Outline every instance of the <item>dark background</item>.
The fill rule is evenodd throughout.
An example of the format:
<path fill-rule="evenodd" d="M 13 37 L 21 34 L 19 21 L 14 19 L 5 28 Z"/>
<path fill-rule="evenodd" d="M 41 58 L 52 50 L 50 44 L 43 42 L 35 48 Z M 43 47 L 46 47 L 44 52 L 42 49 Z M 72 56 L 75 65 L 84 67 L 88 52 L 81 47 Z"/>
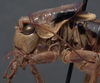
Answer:
<path fill-rule="evenodd" d="M 38 11 L 44 9 L 56 7 L 67 4 L 71 3 L 80 2 L 83 0 L 0 0 L 0 83 L 6 83 L 6 79 L 3 79 L 3 75 L 6 70 L 7 67 L 12 58 L 12 55 L 11 55 L 9 60 L 5 61 L 3 61 L 3 59 L 6 55 L 8 52 L 12 51 L 13 40 L 14 32 L 14 27 L 16 23 L 17 20 L 22 16 L 26 16 L 30 14 L 32 12 Z M 46 83 L 65 83 L 67 71 L 68 69 L 68 64 L 64 64 L 58 57 L 58 60 L 55 62 L 48 64 L 44 64 L 36 65 L 37 68 L 41 74 L 45 82 Z M 25 71 L 24 71 L 19 67 L 17 72 L 15 76 L 16 77 L 12 79 L 12 83 L 35 83 L 34 78 L 30 73 L 28 65 Z M 88 11 L 92 12 L 96 14 L 98 19 L 100 19 L 100 0 L 89 0 L 87 8 L 87 12 Z M 74 68 L 72 76 L 71 83 L 82 83 L 83 81 L 84 76 L 84 72 L 79 71 L 78 69 Z M 98 82 L 99 83 L 100 83 L 100 76 Z"/>

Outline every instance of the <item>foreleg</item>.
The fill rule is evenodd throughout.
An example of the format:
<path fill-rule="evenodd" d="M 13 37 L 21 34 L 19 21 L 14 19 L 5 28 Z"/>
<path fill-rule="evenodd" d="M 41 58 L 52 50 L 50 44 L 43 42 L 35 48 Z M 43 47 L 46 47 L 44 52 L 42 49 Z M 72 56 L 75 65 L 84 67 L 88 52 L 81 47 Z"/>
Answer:
<path fill-rule="evenodd" d="M 12 64 L 15 60 L 14 59 L 10 61 L 10 62 L 4 75 L 3 78 L 7 78 L 7 75 L 8 71 Z"/>
<path fill-rule="evenodd" d="M 7 82 L 5 83 L 11 83 L 11 80 L 14 76 L 17 70 L 17 61 L 16 60 L 12 60 L 9 65 L 5 74 L 4 77 L 5 79 L 7 77 Z M 8 68 L 9 70 L 10 66 L 12 66 L 11 69 L 11 73 L 7 76 Z"/>

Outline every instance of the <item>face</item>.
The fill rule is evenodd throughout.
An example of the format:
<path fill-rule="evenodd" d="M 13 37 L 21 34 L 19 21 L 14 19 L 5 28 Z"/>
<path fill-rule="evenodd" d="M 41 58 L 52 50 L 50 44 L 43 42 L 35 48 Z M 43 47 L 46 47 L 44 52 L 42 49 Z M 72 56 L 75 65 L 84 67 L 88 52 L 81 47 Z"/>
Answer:
<path fill-rule="evenodd" d="M 15 27 L 14 43 L 14 46 L 19 49 L 28 54 L 32 52 L 34 50 L 38 43 L 39 39 L 39 37 L 35 30 L 34 26 L 30 24 L 24 23 L 21 21 L 29 21 L 29 18 L 27 17 L 21 17 L 18 21 L 17 25 Z"/>

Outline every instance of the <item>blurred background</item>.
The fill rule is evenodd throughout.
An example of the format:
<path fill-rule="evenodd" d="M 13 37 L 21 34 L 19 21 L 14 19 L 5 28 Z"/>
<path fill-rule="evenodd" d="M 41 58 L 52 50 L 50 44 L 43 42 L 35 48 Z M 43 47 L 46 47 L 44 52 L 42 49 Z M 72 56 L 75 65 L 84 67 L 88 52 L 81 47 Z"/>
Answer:
<path fill-rule="evenodd" d="M 82 0 L 0 0 L 0 83 L 6 83 L 6 79 L 3 79 L 3 76 L 5 72 L 8 65 L 12 58 L 12 55 L 11 55 L 9 60 L 5 61 L 3 61 L 3 59 L 6 55 L 8 52 L 12 51 L 13 40 L 14 32 L 14 27 L 18 19 L 22 16 L 26 16 L 33 12 L 38 11 L 43 9 L 52 8 L 67 4 L 79 2 L 82 2 Z M 46 83 L 65 83 L 68 67 L 69 64 L 65 64 L 58 58 L 59 59 L 55 62 L 48 64 L 42 64 L 36 65 L 37 68 L 41 74 L 45 82 Z M 34 78 L 31 74 L 29 70 L 29 69 L 28 65 L 25 71 L 23 70 L 19 67 L 17 72 L 15 76 L 12 80 L 12 83 L 35 83 Z M 98 19 L 100 19 L 100 0 L 89 0 L 88 3 L 87 7 L 87 11 L 91 12 L 96 14 Z M 71 82 L 72 83 L 82 83 L 83 81 L 84 76 L 84 72 L 79 71 L 78 69 L 74 68 L 72 75 Z M 99 76 L 98 83 L 100 83 L 100 78 Z M 10 69 L 9 72 L 10 74 Z"/>

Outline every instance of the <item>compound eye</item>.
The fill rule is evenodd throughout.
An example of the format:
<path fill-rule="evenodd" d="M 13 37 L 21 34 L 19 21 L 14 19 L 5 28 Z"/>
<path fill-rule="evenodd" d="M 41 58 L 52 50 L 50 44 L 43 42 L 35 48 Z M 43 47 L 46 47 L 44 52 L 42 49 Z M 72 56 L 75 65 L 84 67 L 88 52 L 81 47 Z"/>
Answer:
<path fill-rule="evenodd" d="M 22 33 L 26 35 L 31 35 L 29 34 L 35 33 L 35 29 L 33 25 L 27 24 L 29 25 L 24 26 L 23 31 Z"/>

